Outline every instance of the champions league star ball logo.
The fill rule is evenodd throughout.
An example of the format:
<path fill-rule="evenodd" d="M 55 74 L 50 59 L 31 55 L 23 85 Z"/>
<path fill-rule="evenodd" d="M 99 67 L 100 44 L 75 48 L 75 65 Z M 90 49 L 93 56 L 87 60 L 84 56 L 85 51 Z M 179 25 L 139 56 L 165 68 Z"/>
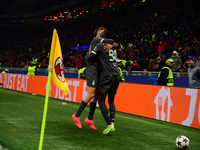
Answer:
<path fill-rule="evenodd" d="M 54 65 L 55 69 L 55 73 L 57 77 L 60 81 L 64 83 L 65 79 L 64 76 L 64 72 L 62 63 L 62 59 L 59 57 L 58 57 L 55 62 L 55 67 Z"/>

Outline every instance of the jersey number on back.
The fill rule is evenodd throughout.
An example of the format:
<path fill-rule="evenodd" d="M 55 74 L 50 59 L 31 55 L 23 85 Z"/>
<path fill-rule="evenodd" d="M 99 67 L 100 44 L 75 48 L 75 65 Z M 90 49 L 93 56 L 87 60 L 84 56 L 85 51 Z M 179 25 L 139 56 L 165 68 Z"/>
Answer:
<path fill-rule="evenodd" d="M 110 60 L 108 61 L 117 61 L 118 60 L 117 55 L 117 51 L 116 50 L 112 50 L 112 48 L 109 52 L 109 56 L 113 58 L 108 59 Z"/>

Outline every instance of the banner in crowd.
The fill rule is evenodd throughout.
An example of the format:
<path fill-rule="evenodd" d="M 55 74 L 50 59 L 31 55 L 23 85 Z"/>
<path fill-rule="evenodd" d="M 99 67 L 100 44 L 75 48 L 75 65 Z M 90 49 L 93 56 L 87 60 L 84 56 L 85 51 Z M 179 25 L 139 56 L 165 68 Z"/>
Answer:
<path fill-rule="evenodd" d="M 200 91 L 199 89 L 172 87 L 152 85 L 135 84 L 127 83 L 120 83 L 115 99 L 116 110 L 122 112 L 146 117 L 173 123 L 196 128 L 200 129 Z M 32 76 L 17 74 L 0 74 L 0 83 L 4 83 L 4 88 L 15 90 L 23 92 L 33 93 L 45 96 L 46 90 L 47 81 L 47 77 L 43 76 Z M 51 82 L 50 91 L 49 95 L 50 97 L 68 101 L 80 103 L 87 92 L 86 80 L 70 79 L 66 78 L 67 83 L 69 87 L 68 95 L 67 93 L 66 97 L 63 92 Z"/>

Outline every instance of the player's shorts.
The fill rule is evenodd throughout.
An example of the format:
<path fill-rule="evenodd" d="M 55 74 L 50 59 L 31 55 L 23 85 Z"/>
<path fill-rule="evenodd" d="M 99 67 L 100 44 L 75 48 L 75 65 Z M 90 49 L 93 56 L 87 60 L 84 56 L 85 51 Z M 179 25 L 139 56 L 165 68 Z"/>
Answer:
<path fill-rule="evenodd" d="M 115 75 L 113 76 L 109 76 L 101 77 L 99 80 L 99 84 L 97 88 L 99 92 L 101 92 L 103 94 L 111 94 L 115 95 L 117 91 L 119 84 L 120 80 L 120 76 Z"/>
<path fill-rule="evenodd" d="M 87 81 L 87 86 L 89 87 L 93 87 L 97 88 L 99 78 L 99 74 L 98 67 L 96 64 L 89 64 L 86 68 L 85 73 Z"/>

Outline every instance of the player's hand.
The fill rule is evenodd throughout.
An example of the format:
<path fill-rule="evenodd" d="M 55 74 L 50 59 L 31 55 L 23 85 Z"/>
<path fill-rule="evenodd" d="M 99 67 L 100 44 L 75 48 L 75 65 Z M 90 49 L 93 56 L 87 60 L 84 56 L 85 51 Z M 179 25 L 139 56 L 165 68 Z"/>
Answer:
<path fill-rule="evenodd" d="M 106 44 L 106 46 L 104 46 L 104 49 L 109 52 L 113 47 L 114 46 L 110 44 Z"/>

